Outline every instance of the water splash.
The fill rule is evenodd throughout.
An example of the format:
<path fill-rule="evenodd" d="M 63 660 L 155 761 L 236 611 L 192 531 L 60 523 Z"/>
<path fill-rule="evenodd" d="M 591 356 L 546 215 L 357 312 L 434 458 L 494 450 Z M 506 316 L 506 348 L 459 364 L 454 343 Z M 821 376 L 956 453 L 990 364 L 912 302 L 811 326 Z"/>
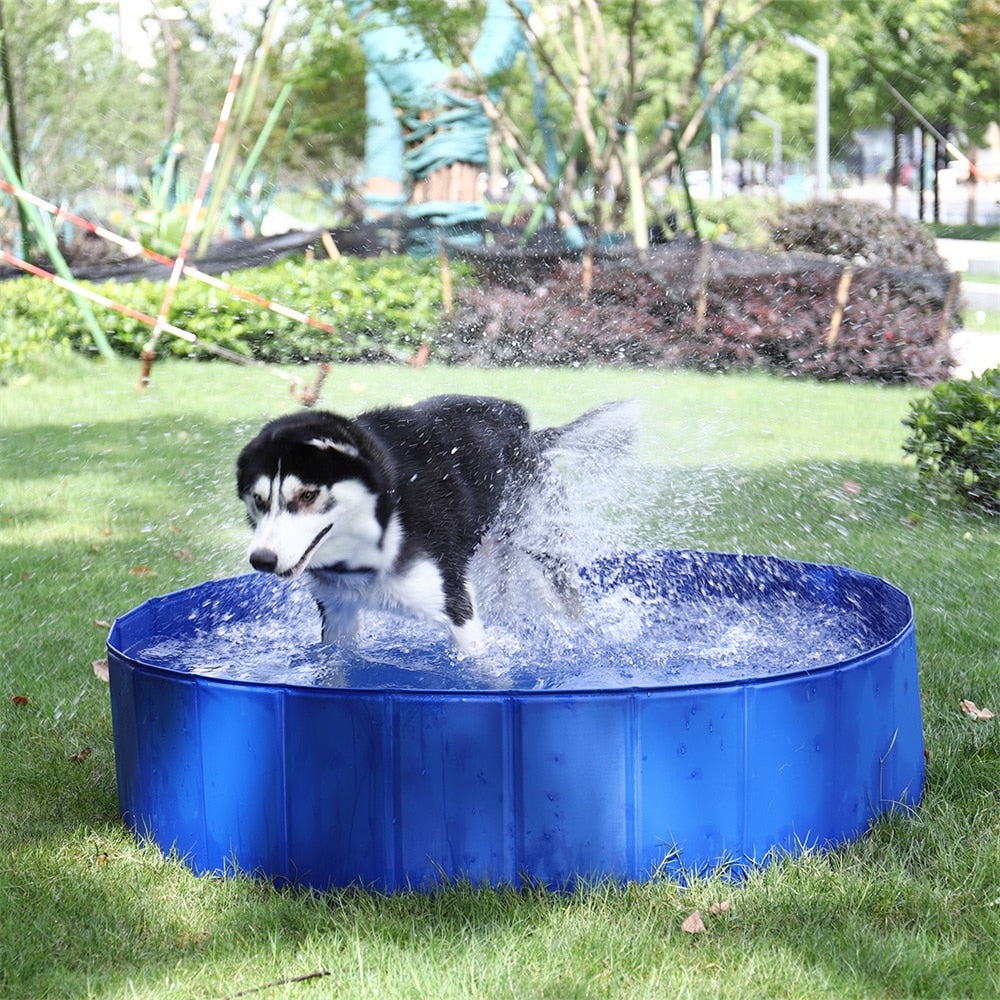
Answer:
<path fill-rule="evenodd" d="M 552 614 L 488 621 L 489 650 L 483 659 L 458 659 L 441 628 L 388 613 L 367 613 L 352 647 L 324 646 L 317 642 L 320 620 L 304 587 L 282 585 L 276 597 L 247 617 L 205 609 L 213 624 L 180 638 L 151 635 L 125 652 L 147 664 L 219 678 L 259 683 L 325 687 L 469 690 L 510 687 L 522 690 L 599 690 L 729 682 L 817 668 L 858 656 L 880 640 L 863 606 L 834 605 L 798 594 L 777 595 L 770 590 L 736 596 L 679 589 L 652 596 L 644 586 L 614 585 L 609 590 L 585 581 L 583 616 L 572 620 Z"/>

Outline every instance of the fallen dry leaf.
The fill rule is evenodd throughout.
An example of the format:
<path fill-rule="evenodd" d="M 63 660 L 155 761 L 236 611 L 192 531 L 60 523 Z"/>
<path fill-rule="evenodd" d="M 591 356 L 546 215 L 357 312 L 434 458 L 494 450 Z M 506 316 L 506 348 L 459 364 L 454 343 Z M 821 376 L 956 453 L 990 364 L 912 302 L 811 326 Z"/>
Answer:
<path fill-rule="evenodd" d="M 990 709 L 986 708 L 979 708 L 973 701 L 962 699 L 959 704 L 962 712 L 967 716 L 975 721 L 987 721 L 993 719 L 994 715 Z"/>
<path fill-rule="evenodd" d="M 732 899 L 727 899 L 719 902 L 712 903 L 709 909 L 710 915 L 719 915 L 727 912 L 731 909 L 732 903 Z"/>
<path fill-rule="evenodd" d="M 692 934 L 703 933 L 706 929 L 699 910 L 696 910 L 684 920 L 681 925 L 681 929 L 686 932 Z"/>
<path fill-rule="evenodd" d="M 69 755 L 69 760 L 70 760 L 76 763 L 83 763 L 90 755 L 93 752 L 91 747 L 84 747 L 82 750 L 75 754 Z"/>
<path fill-rule="evenodd" d="M 94 619 L 94 626 L 98 628 L 105 629 L 110 629 L 112 623 L 109 621 L 101 619 Z"/>
<path fill-rule="evenodd" d="M 149 566 L 133 566 L 128 571 L 129 575 L 141 576 L 150 574 L 152 571 Z"/>
<path fill-rule="evenodd" d="M 106 683 L 109 683 L 108 659 L 102 658 L 92 661 L 92 668 L 95 675 L 98 679 Z"/>
<path fill-rule="evenodd" d="M 28 705 L 28 697 L 21 695 L 16 695 L 11 698 L 12 704 L 22 707 Z"/>
<path fill-rule="evenodd" d="M 852 497 L 859 497 L 863 491 L 861 485 L 854 481 L 850 480 L 845 480 L 842 484 L 842 492 L 846 495 Z"/>

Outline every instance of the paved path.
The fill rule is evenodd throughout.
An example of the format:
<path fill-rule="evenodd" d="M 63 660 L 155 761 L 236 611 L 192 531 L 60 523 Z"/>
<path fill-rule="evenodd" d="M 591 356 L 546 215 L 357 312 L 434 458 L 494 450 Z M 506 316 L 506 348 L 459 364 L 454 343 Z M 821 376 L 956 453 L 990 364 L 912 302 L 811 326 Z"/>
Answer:
<path fill-rule="evenodd" d="M 953 371 L 953 376 L 962 378 L 980 374 L 987 369 L 1000 366 L 1000 333 L 973 332 L 962 330 L 953 335 L 950 345 L 957 363 Z"/>
<path fill-rule="evenodd" d="M 985 262 L 988 270 L 992 270 L 994 265 L 1000 266 L 1000 241 L 990 241 L 948 239 L 941 238 L 936 241 L 938 250 L 942 257 L 948 262 L 952 269 L 964 272 L 970 270 L 970 262 Z"/>
<path fill-rule="evenodd" d="M 955 334 L 950 342 L 953 353 L 958 363 L 953 372 L 958 377 L 966 377 L 1000 365 L 1000 332 L 977 332 L 962 330 Z M 939 239 L 937 243 L 939 251 L 953 269 L 962 272 L 969 272 L 971 266 L 973 275 L 976 268 L 991 273 L 1000 273 L 1000 242 L 945 239 Z M 981 287 L 988 291 L 1000 291 L 1000 285 L 984 283 Z M 963 280 L 963 285 L 968 289 L 969 282 Z"/>

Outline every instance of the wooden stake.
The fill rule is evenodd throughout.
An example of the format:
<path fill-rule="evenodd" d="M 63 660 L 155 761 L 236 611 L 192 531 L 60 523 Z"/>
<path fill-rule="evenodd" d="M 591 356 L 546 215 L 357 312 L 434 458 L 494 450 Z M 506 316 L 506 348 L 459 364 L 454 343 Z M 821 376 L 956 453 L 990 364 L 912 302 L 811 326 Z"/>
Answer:
<path fill-rule="evenodd" d="M 842 273 L 836 295 L 835 306 L 826 338 L 826 347 L 832 347 L 837 341 L 845 307 L 853 277 L 853 269 L 849 264 Z"/>
<path fill-rule="evenodd" d="M 942 313 L 941 323 L 939 329 L 939 339 L 943 339 L 947 335 L 951 313 L 961 284 L 961 273 L 956 271 L 952 275 L 950 283 L 946 295 Z"/>
<path fill-rule="evenodd" d="M 418 347 L 413 357 L 407 362 L 411 367 L 418 368 L 424 367 L 429 359 L 431 353 L 431 349 L 429 345 L 425 343 L 421 343 Z"/>
<path fill-rule="evenodd" d="M 321 240 L 329 258 L 333 260 L 338 260 L 341 254 L 335 241 L 329 232 L 324 230 L 321 234 Z"/>
<path fill-rule="evenodd" d="M 453 296 L 452 279 L 448 254 L 443 238 L 439 243 L 439 260 L 442 290 L 443 307 L 446 316 L 450 316 L 453 309 Z"/>
<path fill-rule="evenodd" d="M 581 277 L 581 298 L 583 302 L 589 301 L 591 295 L 593 282 L 594 268 L 593 250 L 592 246 L 588 243 L 584 251 L 582 260 Z"/>
<path fill-rule="evenodd" d="M 699 335 L 703 333 L 707 314 L 707 302 L 709 262 L 711 245 L 709 240 L 701 240 L 700 245 L 696 277 L 697 284 L 696 288 L 697 292 L 695 318 L 696 326 L 696 331 Z"/>

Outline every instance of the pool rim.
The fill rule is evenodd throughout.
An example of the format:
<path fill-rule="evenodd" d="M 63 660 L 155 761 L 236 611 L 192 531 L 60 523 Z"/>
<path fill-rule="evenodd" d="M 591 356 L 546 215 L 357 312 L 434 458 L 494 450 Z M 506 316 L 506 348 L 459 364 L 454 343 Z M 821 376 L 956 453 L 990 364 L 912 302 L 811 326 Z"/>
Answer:
<path fill-rule="evenodd" d="M 290 584 L 256 572 L 214 578 L 169 592 L 152 596 L 114 619 L 106 642 L 108 650 L 131 668 L 166 677 L 243 688 L 286 689 L 311 692 L 319 696 L 371 696 L 374 692 L 397 696 L 436 697 L 462 700 L 516 696 L 536 699 L 677 691 L 763 684 L 851 669 L 902 643 L 915 628 L 914 608 L 910 596 L 886 578 L 838 564 L 793 559 L 769 554 L 731 553 L 697 549 L 656 549 L 616 550 L 607 557 L 641 556 L 648 559 L 663 556 L 704 558 L 707 563 L 723 559 L 735 565 L 742 561 L 795 568 L 806 573 L 826 572 L 851 581 L 866 581 L 902 604 L 901 624 L 892 635 L 850 656 L 811 665 L 748 676 L 744 672 L 717 679 L 689 680 L 674 684 L 657 683 L 649 684 L 633 683 L 608 686 L 565 686 L 548 688 L 508 687 L 419 687 L 388 684 L 364 686 L 336 686 L 220 676 L 148 663 L 131 655 L 113 642 L 131 617 L 158 607 L 182 602 L 185 595 L 218 587 L 222 590 L 237 584 L 255 586 L 251 581 L 260 580 L 262 587 Z M 447 635 L 442 630 L 440 644 L 449 652 Z"/>

